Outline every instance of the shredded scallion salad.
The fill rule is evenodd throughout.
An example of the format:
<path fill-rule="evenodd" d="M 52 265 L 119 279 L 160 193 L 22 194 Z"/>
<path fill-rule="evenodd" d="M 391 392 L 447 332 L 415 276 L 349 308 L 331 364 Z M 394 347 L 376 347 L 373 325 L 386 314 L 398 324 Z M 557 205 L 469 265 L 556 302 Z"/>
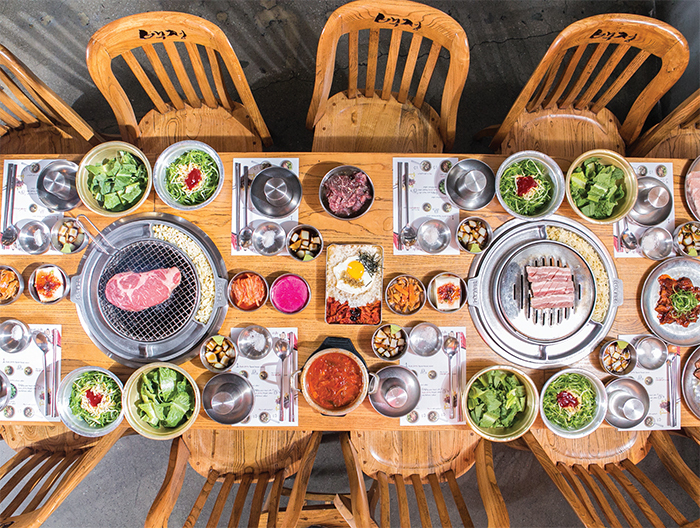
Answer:
<path fill-rule="evenodd" d="M 69 403 L 70 409 L 73 415 L 82 419 L 91 427 L 105 427 L 117 419 L 121 412 L 121 390 L 117 383 L 110 376 L 98 371 L 89 371 L 80 375 L 73 383 Z"/>
<path fill-rule="evenodd" d="M 525 159 L 520 161 L 513 163 L 506 169 L 501 177 L 499 188 L 502 198 L 511 210 L 524 216 L 535 216 L 544 209 L 553 197 L 553 185 L 546 168 L 542 163 L 532 159 Z M 536 184 L 531 190 L 522 196 L 518 196 L 518 178 L 527 177 L 533 177 Z"/>
<path fill-rule="evenodd" d="M 573 372 L 561 375 L 548 386 L 543 396 L 543 410 L 546 417 L 550 422 L 570 431 L 579 430 L 588 425 L 594 418 L 597 410 L 596 391 L 590 380 L 578 373 Z M 577 400 L 578 405 L 561 406 L 559 402 L 559 395 L 563 392 L 567 392 Z"/>
<path fill-rule="evenodd" d="M 172 198 L 181 205 L 192 206 L 198 205 L 204 202 L 212 196 L 218 185 L 220 176 L 216 161 L 208 154 L 199 150 L 191 150 L 182 154 L 171 163 L 166 170 L 165 183 L 166 190 Z M 185 182 L 188 175 L 194 169 L 198 169 L 202 180 L 192 189 L 188 189 Z"/>

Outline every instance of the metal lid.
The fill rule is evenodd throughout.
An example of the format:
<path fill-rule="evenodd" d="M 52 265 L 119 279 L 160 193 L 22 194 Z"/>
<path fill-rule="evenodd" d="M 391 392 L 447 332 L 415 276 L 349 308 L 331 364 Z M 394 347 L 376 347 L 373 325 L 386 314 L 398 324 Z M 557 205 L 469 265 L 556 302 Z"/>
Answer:
<path fill-rule="evenodd" d="M 262 170 L 254 177 L 250 188 L 251 202 L 256 211 L 267 217 L 274 218 L 282 218 L 294 212 L 299 206 L 302 196 L 302 187 L 298 176 L 291 171 L 282 167 L 272 166 Z"/>
<path fill-rule="evenodd" d="M 638 224 L 644 226 L 655 226 L 664 222 L 668 217 L 673 209 L 673 200 L 671 200 L 669 191 L 665 184 L 657 178 L 646 176 L 638 179 L 638 191 L 637 200 L 633 207 L 628 214 L 629 219 Z"/>
<path fill-rule="evenodd" d="M 495 195 L 495 176 L 491 168 L 480 160 L 470 159 L 464 159 L 451 168 L 446 179 L 445 188 L 448 197 L 455 206 L 462 210 L 472 211 L 481 209 L 489 204 Z"/>

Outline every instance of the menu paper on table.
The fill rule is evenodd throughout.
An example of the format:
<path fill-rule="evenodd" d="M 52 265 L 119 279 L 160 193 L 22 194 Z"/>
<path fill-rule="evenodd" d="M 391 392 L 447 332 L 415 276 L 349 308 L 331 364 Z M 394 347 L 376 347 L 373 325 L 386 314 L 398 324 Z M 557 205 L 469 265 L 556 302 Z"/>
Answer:
<path fill-rule="evenodd" d="M 236 231 L 236 208 L 239 207 L 239 229 L 243 230 L 244 209 L 243 211 L 244 193 L 242 188 L 239 196 L 240 200 L 236 202 L 237 189 L 236 164 L 240 164 L 240 181 L 243 182 L 244 167 L 248 167 L 249 189 L 255 175 L 270 166 L 284 167 L 299 176 L 299 158 L 276 159 L 272 158 L 234 158 L 232 176 L 232 210 L 231 233 L 231 255 L 259 255 L 252 247 L 236 249 L 236 241 L 238 233 Z M 254 209 L 249 197 L 246 203 L 248 222 L 252 229 L 263 223 L 272 221 L 282 226 L 287 233 L 298 224 L 298 209 L 289 215 L 281 218 L 271 219 L 260 214 Z"/>

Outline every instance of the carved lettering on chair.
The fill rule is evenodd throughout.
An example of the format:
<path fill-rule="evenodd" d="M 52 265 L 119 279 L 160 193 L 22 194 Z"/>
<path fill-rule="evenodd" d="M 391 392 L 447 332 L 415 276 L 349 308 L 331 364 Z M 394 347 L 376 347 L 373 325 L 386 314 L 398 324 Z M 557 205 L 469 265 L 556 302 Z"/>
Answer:
<path fill-rule="evenodd" d="M 169 37 L 173 37 L 178 38 L 184 40 L 187 36 L 184 30 L 179 31 L 179 32 L 171 29 L 161 30 L 154 30 L 150 31 L 142 29 L 139 29 L 139 39 L 144 40 L 155 39 L 164 40 Z"/>
<path fill-rule="evenodd" d="M 598 28 L 589 38 L 596 39 L 601 39 L 609 41 L 612 39 L 622 39 L 623 42 L 628 43 L 636 39 L 637 35 L 636 33 L 633 35 L 629 35 L 627 32 L 621 31 L 616 32 L 612 31 L 604 31 Z"/>
<path fill-rule="evenodd" d="M 377 14 L 373 22 L 391 25 L 394 27 L 398 27 L 400 25 L 404 26 L 408 26 L 415 31 L 419 30 L 421 27 L 421 22 L 419 21 L 414 23 L 411 19 L 391 16 L 387 16 L 381 12 Z"/>

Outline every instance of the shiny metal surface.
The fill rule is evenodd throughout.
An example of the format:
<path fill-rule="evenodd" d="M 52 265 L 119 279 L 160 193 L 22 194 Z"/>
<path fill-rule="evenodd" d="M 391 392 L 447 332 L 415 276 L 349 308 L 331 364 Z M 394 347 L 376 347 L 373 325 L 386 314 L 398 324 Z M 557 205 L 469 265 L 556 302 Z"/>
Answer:
<path fill-rule="evenodd" d="M 50 242 L 50 231 L 47 225 L 43 222 L 36 220 L 32 220 L 22 226 L 18 233 L 18 240 L 20 248 L 26 253 L 33 255 L 42 254 L 49 250 Z"/>
<path fill-rule="evenodd" d="M 422 223 L 417 232 L 417 240 L 421 249 L 427 253 L 432 254 L 439 254 L 449 246 L 452 236 L 450 229 L 444 221 L 437 219 L 429 219 Z M 405 241 L 405 245 L 409 245 Z"/>
<path fill-rule="evenodd" d="M 377 412 L 387 417 L 396 418 L 406 415 L 414 409 L 420 400 L 421 393 L 419 381 L 415 374 L 407 368 L 399 365 L 391 365 L 381 369 L 376 373 L 378 386 L 375 392 L 369 394 L 370 403 Z"/>
<path fill-rule="evenodd" d="M 413 352 L 420 356 L 426 357 L 434 355 L 442 349 L 443 339 L 441 330 L 434 324 L 427 322 L 423 322 L 414 326 L 409 333 L 409 346 Z"/>
<path fill-rule="evenodd" d="M 205 386 L 202 395 L 202 405 L 207 415 L 213 420 L 219 423 L 229 425 L 239 423 L 247 418 L 253 408 L 255 399 L 253 388 L 249 381 L 240 374 L 229 372 L 216 375 L 209 380 Z"/>
<path fill-rule="evenodd" d="M 252 325 L 243 329 L 238 335 L 237 342 L 239 353 L 243 356 L 250 359 L 257 360 L 261 359 L 267 356 L 272 349 L 272 336 L 267 328 L 257 325 Z"/>
<path fill-rule="evenodd" d="M 44 206 L 52 210 L 64 212 L 72 209 L 81 204 L 76 185 L 76 174 L 78 170 L 78 165 L 72 162 L 65 160 L 57 160 L 51 162 L 44 166 L 38 177 L 36 190 L 37 195 Z"/>
<path fill-rule="evenodd" d="M 639 336 L 633 343 L 637 352 L 637 361 L 639 365 L 648 370 L 656 370 L 663 366 L 668 356 L 668 347 L 664 341 L 654 336 L 647 335 L 645 336 Z"/>
<path fill-rule="evenodd" d="M 7 353 L 15 353 L 23 351 L 29 345 L 31 338 L 31 333 L 26 324 L 18 320 L 8 319 L 0 323 L 0 350 Z"/>
<path fill-rule="evenodd" d="M 448 198 L 457 208 L 467 211 L 475 211 L 487 206 L 493 198 L 496 191 L 495 182 L 496 178 L 490 167 L 482 161 L 473 159 L 463 159 L 451 168 L 445 181 L 445 188 Z"/>
<path fill-rule="evenodd" d="M 335 218 L 342 220 L 350 220 L 359 218 L 369 211 L 374 201 L 375 193 L 373 183 L 370 176 L 364 171 L 357 167 L 347 165 L 343 165 L 334 168 L 327 172 L 321 181 L 319 187 L 319 200 L 323 209 L 330 215 Z M 337 174 L 343 174 L 350 175 L 359 172 L 363 172 L 367 178 L 367 184 L 369 188 L 370 199 L 366 201 L 358 211 L 348 216 L 341 216 L 337 215 L 330 210 L 325 187 L 325 183 L 333 176 Z"/>
<path fill-rule="evenodd" d="M 252 245 L 256 252 L 265 256 L 273 256 L 281 252 L 285 246 L 286 238 L 286 234 L 284 228 L 280 225 L 274 222 L 264 222 L 256 227 L 252 235 Z"/>
<path fill-rule="evenodd" d="M 272 166 L 264 169 L 255 176 L 250 184 L 250 200 L 254 209 L 261 214 L 270 218 L 282 218 L 289 215 L 298 209 L 302 196 L 302 187 L 298 176 L 291 171 L 282 167 Z"/>
<path fill-rule="evenodd" d="M 651 227 L 645 231 L 640 240 L 640 245 L 643 255 L 648 258 L 654 260 L 662 260 L 669 257 L 673 250 L 673 235 L 667 230 L 661 227 Z"/>
<path fill-rule="evenodd" d="M 633 207 L 628 214 L 629 219 L 640 225 L 649 227 L 658 225 L 664 222 L 672 212 L 674 203 L 670 196 L 669 190 L 663 182 L 655 177 L 647 176 L 638 179 L 638 191 L 637 200 Z"/>
<path fill-rule="evenodd" d="M 689 355 L 684 367 L 681 379 L 681 383 L 683 398 L 691 411 L 700 420 L 700 377 L 695 376 L 695 372 L 700 366 L 700 346 Z"/>
<path fill-rule="evenodd" d="M 642 384 L 631 378 L 617 378 L 606 384 L 606 390 L 608 397 L 608 408 L 605 419 L 610 425 L 619 429 L 629 429 L 636 426 L 643 421 L 649 411 L 650 402 L 649 395 L 646 389 Z"/>

